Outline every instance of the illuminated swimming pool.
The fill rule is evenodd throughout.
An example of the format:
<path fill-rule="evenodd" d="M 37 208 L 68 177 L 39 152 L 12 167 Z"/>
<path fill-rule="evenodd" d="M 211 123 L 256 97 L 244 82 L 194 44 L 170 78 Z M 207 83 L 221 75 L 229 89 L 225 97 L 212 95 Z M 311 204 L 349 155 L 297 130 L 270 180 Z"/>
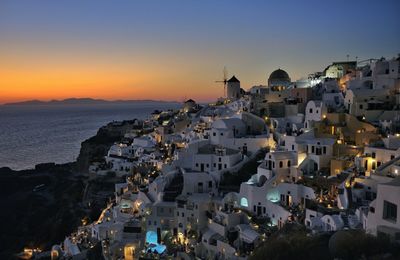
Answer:
<path fill-rule="evenodd" d="M 149 251 L 153 253 L 156 253 L 161 254 L 166 250 L 166 246 L 158 243 L 158 237 L 156 232 L 152 231 L 147 231 L 146 236 L 146 243 L 149 243 L 148 250 Z"/>

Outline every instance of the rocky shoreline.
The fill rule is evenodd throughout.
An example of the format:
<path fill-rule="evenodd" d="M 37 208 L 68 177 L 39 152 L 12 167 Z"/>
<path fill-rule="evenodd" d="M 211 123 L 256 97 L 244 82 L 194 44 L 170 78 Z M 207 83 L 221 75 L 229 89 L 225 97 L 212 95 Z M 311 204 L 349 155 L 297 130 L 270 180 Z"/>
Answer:
<path fill-rule="evenodd" d="M 2 233 L 0 237 L 0 259 L 9 259 L 14 257 L 16 253 L 22 251 L 24 247 L 37 248 L 48 251 L 52 245 L 59 243 L 79 226 L 84 219 L 90 220 L 97 219 L 102 209 L 114 192 L 114 183 L 119 182 L 118 178 L 111 176 L 89 176 L 88 169 L 91 162 L 103 160 L 109 148 L 114 142 L 122 140 L 127 129 L 131 128 L 134 121 L 125 121 L 117 123 L 114 122 L 100 128 L 96 135 L 82 142 L 79 156 L 75 162 L 62 164 L 48 163 L 37 164 L 34 169 L 15 171 L 7 167 L 0 168 L 0 201 L 4 208 L 0 212 L 0 222 Z"/>

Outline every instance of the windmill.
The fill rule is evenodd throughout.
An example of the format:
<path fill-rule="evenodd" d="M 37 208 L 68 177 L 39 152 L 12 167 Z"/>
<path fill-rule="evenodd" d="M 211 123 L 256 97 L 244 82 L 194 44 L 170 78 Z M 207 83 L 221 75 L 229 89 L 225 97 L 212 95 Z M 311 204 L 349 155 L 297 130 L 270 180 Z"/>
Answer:
<path fill-rule="evenodd" d="M 227 72 L 228 74 L 226 67 L 227 66 L 224 66 L 223 73 L 223 80 L 217 81 L 214 82 L 218 83 L 223 83 L 224 85 L 224 92 L 223 97 L 227 98 L 226 97 L 226 93 L 227 77 Z"/>

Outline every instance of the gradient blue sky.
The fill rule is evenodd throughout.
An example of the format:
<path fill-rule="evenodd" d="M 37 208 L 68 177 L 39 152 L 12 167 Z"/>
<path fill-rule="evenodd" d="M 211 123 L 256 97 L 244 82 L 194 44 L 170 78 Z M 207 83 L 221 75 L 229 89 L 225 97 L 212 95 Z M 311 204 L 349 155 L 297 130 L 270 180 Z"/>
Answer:
<path fill-rule="evenodd" d="M 285 69 L 294 80 L 315 71 L 322 71 L 331 61 L 345 60 L 348 53 L 351 58 L 358 56 L 359 60 L 384 56 L 390 58 L 400 53 L 400 0 L 366 1 L 233 1 L 222 0 L 206 1 L 99 1 L 60 1 L 44 0 L 40 1 L 0 0 L 0 86 L 0 102 L 37 98 L 46 99 L 73 96 L 88 96 L 104 98 L 146 98 L 180 100 L 186 97 L 192 97 L 201 100 L 209 100 L 222 95 L 222 90 L 213 82 L 221 77 L 223 65 L 227 66 L 230 75 L 235 74 L 241 81 L 244 89 L 256 84 L 265 84 L 268 74 L 278 67 Z"/>

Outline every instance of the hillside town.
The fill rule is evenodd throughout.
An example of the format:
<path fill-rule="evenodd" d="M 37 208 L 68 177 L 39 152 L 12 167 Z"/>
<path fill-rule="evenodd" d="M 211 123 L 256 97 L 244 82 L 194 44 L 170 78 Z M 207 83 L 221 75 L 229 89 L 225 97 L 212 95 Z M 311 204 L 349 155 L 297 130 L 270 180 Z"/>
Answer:
<path fill-rule="evenodd" d="M 385 236 L 393 242 L 400 242 L 400 57 L 355 61 L 334 62 L 322 71 L 313 73 L 300 80 L 292 81 L 288 72 L 279 68 L 268 75 L 265 84 L 243 89 L 238 76 L 229 77 L 219 87 L 225 89 L 224 96 L 211 104 L 201 104 L 191 99 L 186 100 L 180 110 L 154 111 L 147 120 L 134 120 L 134 127 L 128 128 L 122 141 L 111 146 L 103 160 L 92 162 L 89 168 L 90 179 L 112 174 L 126 181 L 115 185 L 115 193 L 97 220 L 91 223 L 84 221 L 78 229 L 50 251 L 51 259 L 86 259 L 89 251 L 97 245 L 101 245 L 101 255 L 106 259 L 247 259 L 258 248 L 269 241 L 270 236 L 292 222 L 305 227 L 311 236 L 323 233 L 333 234 L 354 229 L 375 236 Z"/>

